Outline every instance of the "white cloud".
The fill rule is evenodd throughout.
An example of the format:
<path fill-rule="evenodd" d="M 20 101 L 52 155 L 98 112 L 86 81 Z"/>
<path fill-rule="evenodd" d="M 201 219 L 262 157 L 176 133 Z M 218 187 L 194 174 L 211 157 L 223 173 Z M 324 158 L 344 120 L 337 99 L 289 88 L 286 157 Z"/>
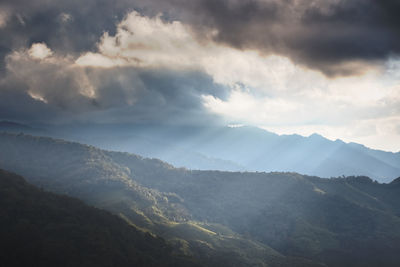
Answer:
<path fill-rule="evenodd" d="M 200 46 L 184 25 L 177 21 L 168 23 L 164 23 L 159 16 L 152 18 L 144 17 L 136 12 L 131 12 L 118 26 L 117 32 L 115 36 L 111 36 L 107 33 L 104 34 L 99 44 L 99 54 L 88 53 L 77 59 L 76 63 L 85 66 L 108 67 L 128 65 L 147 67 L 188 67 L 197 64 L 199 57 L 195 54 L 201 50 Z"/>
<path fill-rule="evenodd" d="M 127 61 L 125 59 L 121 58 L 111 58 L 98 53 L 87 52 L 84 56 L 82 56 L 76 60 L 76 64 L 83 67 L 88 67 L 86 66 L 94 67 L 107 68 L 111 68 L 117 66 L 122 66 L 129 65 Z"/>
<path fill-rule="evenodd" d="M 265 122 L 272 123 L 290 123 L 292 120 L 292 114 L 298 112 L 297 115 L 300 116 L 301 103 L 296 102 L 281 98 L 267 98 L 269 97 L 259 98 L 254 96 L 250 93 L 236 89 L 234 89 L 226 102 L 222 100 L 209 95 L 203 95 L 204 105 L 212 112 L 230 118 L 241 123 L 245 123 L 249 124 L 258 125 Z"/>
<path fill-rule="evenodd" d="M 28 95 L 32 98 L 39 101 L 46 103 L 48 103 L 48 102 L 44 97 L 37 93 L 31 91 L 27 91 Z"/>
<path fill-rule="evenodd" d="M 34 43 L 29 50 L 28 53 L 32 58 L 42 60 L 52 55 L 53 53 L 51 49 L 49 49 L 45 43 Z"/>

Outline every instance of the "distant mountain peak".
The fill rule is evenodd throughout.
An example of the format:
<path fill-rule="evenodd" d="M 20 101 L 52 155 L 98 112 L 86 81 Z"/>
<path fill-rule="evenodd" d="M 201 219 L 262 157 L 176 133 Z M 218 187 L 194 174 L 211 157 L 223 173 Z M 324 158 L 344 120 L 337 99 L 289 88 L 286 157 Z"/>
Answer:
<path fill-rule="evenodd" d="M 325 137 L 317 133 L 314 133 L 310 135 L 309 138 L 318 139 L 327 139 Z"/>

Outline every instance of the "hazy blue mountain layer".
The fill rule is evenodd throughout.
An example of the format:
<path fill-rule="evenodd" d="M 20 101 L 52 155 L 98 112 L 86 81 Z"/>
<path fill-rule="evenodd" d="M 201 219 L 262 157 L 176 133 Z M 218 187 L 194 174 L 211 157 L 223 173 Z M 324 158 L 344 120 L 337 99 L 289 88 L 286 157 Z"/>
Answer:
<path fill-rule="evenodd" d="M 69 127 L 53 128 L 55 136 L 90 144 L 106 149 L 139 154 L 148 157 L 160 158 L 178 167 L 186 167 L 191 169 L 240 171 L 290 171 L 327 178 L 332 177 L 356 175 L 364 175 L 382 182 L 388 182 L 400 176 L 400 153 L 393 153 L 370 149 L 364 146 L 353 143 L 346 143 L 339 140 L 331 141 L 317 134 L 306 137 L 295 135 L 279 135 L 254 127 L 238 127 L 196 126 L 138 125 L 129 126 L 125 125 L 82 125 Z"/>
<path fill-rule="evenodd" d="M 327 178 L 332 177 L 359 175 L 367 176 L 380 182 L 388 182 L 400 176 L 400 152 L 394 153 L 370 149 L 360 144 L 348 143 L 339 140 L 331 141 L 317 134 L 306 137 L 295 135 L 279 135 L 254 127 L 187 126 L 171 125 L 149 125 L 145 124 L 125 125 L 106 124 L 100 125 L 40 126 L 31 127 L 22 125 L 6 128 L 11 122 L 3 122 L 3 130 L 49 136 L 86 143 L 105 149 L 138 154 L 147 157 L 159 158 L 172 164 L 177 167 L 185 167 L 191 169 L 233 171 L 287 171 Z"/>

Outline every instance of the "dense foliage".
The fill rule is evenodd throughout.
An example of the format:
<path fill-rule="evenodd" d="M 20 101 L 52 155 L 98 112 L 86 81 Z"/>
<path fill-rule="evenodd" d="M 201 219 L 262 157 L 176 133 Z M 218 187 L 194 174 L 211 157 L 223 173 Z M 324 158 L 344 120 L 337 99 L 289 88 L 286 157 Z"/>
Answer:
<path fill-rule="evenodd" d="M 2 266 L 191 266 L 196 264 L 192 261 L 173 254 L 173 249 L 163 239 L 154 237 L 148 233 L 141 232 L 118 217 L 102 210 L 85 205 L 82 201 L 68 197 L 46 192 L 26 183 L 22 177 L 0 170 L 0 256 Z"/>

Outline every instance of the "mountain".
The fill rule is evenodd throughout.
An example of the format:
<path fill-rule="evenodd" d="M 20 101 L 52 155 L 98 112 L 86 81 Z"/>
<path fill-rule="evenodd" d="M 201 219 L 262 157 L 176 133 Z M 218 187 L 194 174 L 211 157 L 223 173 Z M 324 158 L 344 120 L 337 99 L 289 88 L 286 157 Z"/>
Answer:
<path fill-rule="evenodd" d="M 105 211 L 88 206 L 81 201 L 70 197 L 58 195 L 44 191 L 25 182 L 24 178 L 0 169 L 0 257 L 2 266 L 140 266 L 199 266 L 189 258 L 173 254 L 173 248 L 166 243 L 163 239 L 155 237 L 148 233 L 140 231 L 120 218 Z"/>
<path fill-rule="evenodd" d="M 89 204 L 112 212 L 119 215 L 131 224 L 139 228 L 165 238 L 184 255 L 193 257 L 206 266 L 266 266 L 288 266 L 292 259 L 283 255 L 266 245 L 259 242 L 247 239 L 232 231 L 228 227 L 193 220 L 193 216 L 184 205 L 184 201 L 178 194 L 168 191 L 160 191 L 140 184 L 138 175 L 144 172 L 148 175 L 155 175 L 162 171 L 168 170 L 185 171 L 176 169 L 160 160 L 143 158 L 135 155 L 129 155 L 131 161 L 139 163 L 134 171 L 112 159 L 125 154 L 121 153 L 116 154 L 89 146 L 65 141 L 19 134 L 2 133 L 0 137 L 0 168 L 13 171 L 24 176 L 29 182 L 47 190 L 79 198 Z M 309 266 L 309 261 L 300 258 L 296 266 Z"/>
<path fill-rule="evenodd" d="M 333 177 L 357 175 L 367 176 L 380 182 L 388 182 L 400 176 L 400 153 L 393 153 L 370 149 L 364 146 L 353 143 L 346 143 L 339 140 L 331 141 L 317 134 L 306 137 L 295 135 L 279 135 L 254 127 L 185 126 L 173 125 L 147 125 L 143 124 L 129 125 L 106 125 L 97 125 L 59 126 L 52 128 L 52 136 L 90 144 L 106 149 L 133 153 L 148 157 L 159 158 L 179 167 L 185 167 L 190 169 L 236 171 L 288 171 L 328 178 Z"/>
<path fill-rule="evenodd" d="M 32 134 L 43 135 L 86 143 L 105 149 L 138 154 L 146 157 L 159 158 L 176 166 L 202 170 L 241 171 L 283 171 L 294 172 L 328 178 L 333 177 L 357 175 L 367 176 L 380 182 L 388 182 L 400 176 L 400 152 L 394 153 L 370 149 L 360 144 L 348 143 L 339 140 L 331 141 L 317 134 L 306 137 L 295 135 L 278 135 L 259 128 L 246 126 L 240 127 L 160 125 L 137 124 L 133 125 L 99 124 L 83 125 L 70 125 L 46 126 L 46 132 L 38 132 L 20 131 Z"/>
<path fill-rule="evenodd" d="M 133 225 L 164 238 L 185 255 L 191 256 L 205 266 L 397 266 L 400 261 L 400 184 L 397 179 L 384 185 L 364 176 L 326 179 L 289 172 L 252 172 L 196 171 L 178 168 L 156 159 L 148 159 L 132 154 L 102 150 L 91 146 L 55 139 L 18 134 L 1 133 L 0 138 L 0 167 L 23 175 L 32 183 L 48 190 L 77 197 L 94 206 L 106 209 L 120 216 Z"/>

